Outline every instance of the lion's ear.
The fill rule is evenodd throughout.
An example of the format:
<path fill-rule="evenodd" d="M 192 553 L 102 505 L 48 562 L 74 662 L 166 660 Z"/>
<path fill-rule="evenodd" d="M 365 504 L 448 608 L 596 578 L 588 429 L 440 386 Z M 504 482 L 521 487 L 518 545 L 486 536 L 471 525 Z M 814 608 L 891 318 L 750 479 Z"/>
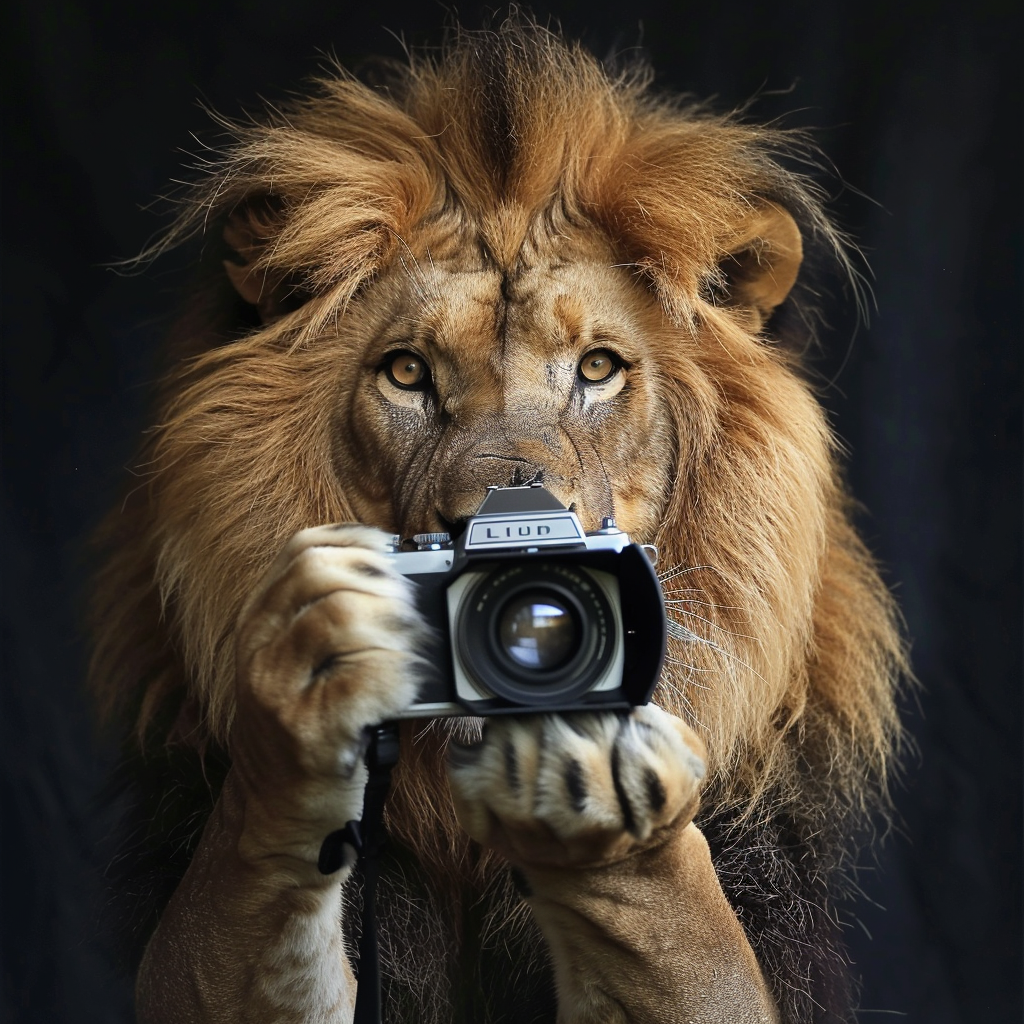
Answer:
<path fill-rule="evenodd" d="M 233 257 L 224 260 L 224 268 L 234 288 L 245 302 L 255 307 L 262 322 L 267 324 L 301 305 L 305 297 L 286 274 L 266 267 L 261 258 L 267 246 L 271 244 L 279 229 L 279 212 L 269 199 L 249 200 L 231 212 L 224 226 L 223 239 Z"/>
<path fill-rule="evenodd" d="M 788 212 L 774 204 L 767 204 L 752 212 L 726 247 L 726 254 L 719 263 L 722 298 L 727 305 L 746 307 L 758 317 L 759 326 L 767 320 L 775 308 L 783 302 L 795 284 L 803 256 L 802 238 L 796 222 Z"/>

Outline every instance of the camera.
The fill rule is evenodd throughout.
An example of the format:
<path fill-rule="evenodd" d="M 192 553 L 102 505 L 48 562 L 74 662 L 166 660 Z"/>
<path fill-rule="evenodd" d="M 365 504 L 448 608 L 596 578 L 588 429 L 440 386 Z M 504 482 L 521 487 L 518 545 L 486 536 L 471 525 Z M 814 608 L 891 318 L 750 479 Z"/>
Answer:
<path fill-rule="evenodd" d="M 624 710 L 647 702 L 658 680 L 665 655 L 666 618 L 662 591 L 648 551 L 616 528 L 613 518 L 604 519 L 600 530 L 585 534 L 577 516 L 538 483 L 523 487 L 493 487 L 454 544 L 448 534 L 422 534 L 412 538 L 419 550 L 399 551 L 396 537 L 392 558 L 398 571 L 417 584 L 417 605 L 431 627 L 425 674 L 417 701 L 399 717 L 484 716 L 595 709 Z"/>

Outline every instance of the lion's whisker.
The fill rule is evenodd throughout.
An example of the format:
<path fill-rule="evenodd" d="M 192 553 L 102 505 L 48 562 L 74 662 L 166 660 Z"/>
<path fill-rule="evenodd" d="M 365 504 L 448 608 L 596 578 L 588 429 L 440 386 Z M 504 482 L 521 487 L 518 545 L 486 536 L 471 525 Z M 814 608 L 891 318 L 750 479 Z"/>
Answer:
<path fill-rule="evenodd" d="M 727 612 L 735 612 L 742 613 L 736 618 L 742 621 L 747 621 L 750 617 L 748 613 L 738 605 L 725 605 L 705 600 L 700 600 L 696 598 L 667 598 L 665 604 L 669 609 L 677 611 L 682 614 L 689 614 L 688 607 L 694 606 Z"/>
<path fill-rule="evenodd" d="M 404 256 L 399 256 L 399 262 L 409 278 L 416 293 L 425 304 L 427 300 L 427 296 L 415 274 L 410 269 Z"/>
<path fill-rule="evenodd" d="M 689 618 L 697 620 L 718 631 L 738 639 L 743 639 L 757 641 L 758 637 L 729 630 L 720 624 L 710 619 L 695 612 L 683 611 L 682 614 L 684 614 Z"/>
<path fill-rule="evenodd" d="M 671 619 L 668 623 L 669 637 L 678 641 L 700 644 L 704 648 L 711 650 L 741 668 L 752 674 L 757 678 L 765 681 L 764 676 L 750 664 L 733 651 L 707 638 L 694 633 L 681 624 Z M 735 634 L 722 630 L 731 636 L 738 636 L 742 638 L 742 634 Z"/>
<path fill-rule="evenodd" d="M 663 582 L 678 577 L 676 576 L 685 575 L 700 571 L 711 571 L 721 576 L 720 571 L 710 564 L 703 564 L 686 567 L 679 565 L 666 570 L 659 574 L 659 579 Z"/>

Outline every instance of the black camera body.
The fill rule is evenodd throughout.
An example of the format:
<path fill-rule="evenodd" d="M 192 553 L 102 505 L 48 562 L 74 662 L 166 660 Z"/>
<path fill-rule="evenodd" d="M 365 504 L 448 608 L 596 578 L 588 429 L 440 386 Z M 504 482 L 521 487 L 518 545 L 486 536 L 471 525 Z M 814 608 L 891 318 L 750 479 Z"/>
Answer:
<path fill-rule="evenodd" d="M 586 535 L 577 517 L 539 484 L 523 487 L 493 488 L 454 545 L 446 533 L 415 536 L 419 550 L 394 552 L 395 568 L 418 585 L 417 604 L 432 630 L 426 672 L 416 701 L 400 718 L 628 709 L 647 702 L 659 678 L 666 650 L 666 617 L 662 591 L 649 554 L 606 518 L 601 530 Z"/>

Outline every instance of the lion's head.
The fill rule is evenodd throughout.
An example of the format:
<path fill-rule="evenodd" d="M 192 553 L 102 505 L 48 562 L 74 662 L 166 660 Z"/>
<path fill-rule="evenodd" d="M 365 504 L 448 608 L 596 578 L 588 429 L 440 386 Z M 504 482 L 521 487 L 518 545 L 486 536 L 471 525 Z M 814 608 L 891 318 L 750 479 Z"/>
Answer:
<path fill-rule="evenodd" d="M 233 625 L 246 593 L 293 531 L 322 522 L 356 520 L 404 534 L 449 528 L 476 510 L 486 486 L 541 480 L 592 529 L 609 513 L 636 539 L 657 544 L 674 625 L 670 661 L 656 698 L 703 733 L 711 756 L 712 800 L 749 806 L 761 796 L 792 804 L 810 821 L 859 806 L 879 784 L 896 726 L 891 692 L 902 654 L 889 599 L 853 530 L 835 462 L 836 442 L 799 364 L 799 345 L 780 343 L 778 325 L 800 323 L 799 281 L 804 248 L 843 259 L 843 246 L 824 216 L 815 187 L 788 167 L 788 136 L 652 95 L 644 72 L 610 75 L 592 57 L 537 28 L 518 25 L 488 36 L 462 35 L 439 58 L 415 57 L 375 90 L 340 72 L 264 124 L 234 129 L 234 141 L 184 199 L 185 208 L 165 245 L 212 224 L 222 224 L 224 252 L 182 338 L 187 357 L 173 371 L 143 465 L 146 481 L 112 525 L 117 544 L 102 590 L 95 678 L 107 702 L 133 716 L 140 738 L 195 747 L 227 739 L 233 714 Z"/>

